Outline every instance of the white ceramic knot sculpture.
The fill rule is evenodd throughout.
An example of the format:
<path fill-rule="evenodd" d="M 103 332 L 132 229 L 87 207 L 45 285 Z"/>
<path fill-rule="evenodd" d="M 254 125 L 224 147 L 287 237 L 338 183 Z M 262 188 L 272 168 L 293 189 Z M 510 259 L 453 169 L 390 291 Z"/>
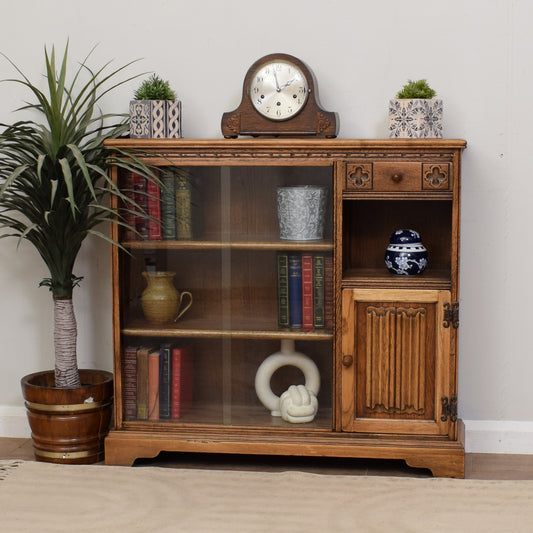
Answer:
<path fill-rule="evenodd" d="M 291 385 L 288 390 L 283 393 L 280 398 L 280 409 L 282 419 L 292 423 L 302 423 L 311 422 L 314 418 L 318 410 L 318 402 L 315 394 L 304 385 Z"/>
<path fill-rule="evenodd" d="M 255 388 L 257 396 L 263 405 L 271 411 L 271 415 L 281 417 L 285 420 L 294 423 L 309 422 L 313 420 L 318 410 L 318 402 L 316 398 L 320 388 L 320 376 L 317 366 L 310 357 L 295 351 L 294 340 L 282 339 L 280 351 L 268 356 L 258 368 L 255 378 Z M 273 373 L 281 367 L 290 365 L 299 368 L 303 373 L 305 380 L 305 385 L 292 386 L 280 397 L 273 393 L 270 386 L 270 381 Z"/>

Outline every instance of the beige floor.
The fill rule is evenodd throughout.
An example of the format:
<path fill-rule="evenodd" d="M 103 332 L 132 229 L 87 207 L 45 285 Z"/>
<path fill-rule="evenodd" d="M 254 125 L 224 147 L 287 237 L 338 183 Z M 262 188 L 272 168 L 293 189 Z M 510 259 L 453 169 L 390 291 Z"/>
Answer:
<path fill-rule="evenodd" d="M 429 471 L 408 468 L 402 461 L 312 458 L 288 458 L 241 456 L 225 456 L 194 454 L 174 454 L 166 453 L 153 460 L 138 460 L 135 465 L 144 466 L 154 466 L 259 470 L 295 470 L 319 473 L 337 474 L 388 475 L 429 476 Z M 465 465 L 466 478 L 475 479 L 533 479 L 533 455 L 473 454 L 467 454 Z M 0 459 L 9 459 L 34 460 L 31 439 L 0 438 Z"/>

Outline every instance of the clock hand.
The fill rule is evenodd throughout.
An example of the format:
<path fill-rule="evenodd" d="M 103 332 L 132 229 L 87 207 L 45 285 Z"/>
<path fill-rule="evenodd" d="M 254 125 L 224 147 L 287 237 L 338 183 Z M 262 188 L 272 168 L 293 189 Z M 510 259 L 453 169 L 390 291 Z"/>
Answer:
<path fill-rule="evenodd" d="M 279 92 L 283 89 L 281 87 L 280 89 L 279 83 L 277 77 L 276 71 L 274 69 L 274 77 L 276 84 L 276 88 L 277 92 Z"/>
<path fill-rule="evenodd" d="M 296 79 L 295 77 L 284 84 L 279 90 L 280 91 L 291 85 Z"/>

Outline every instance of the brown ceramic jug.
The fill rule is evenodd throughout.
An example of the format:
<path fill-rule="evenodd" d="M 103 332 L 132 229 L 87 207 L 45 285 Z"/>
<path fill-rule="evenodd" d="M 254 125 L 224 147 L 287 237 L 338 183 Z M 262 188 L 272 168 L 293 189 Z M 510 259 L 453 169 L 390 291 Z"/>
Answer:
<path fill-rule="evenodd" d="M 156 271 L 150 272 L 146 271 L 141 273 L 146 280 L 147 286 L 141 295 L 141 299 L 143 312 L 148 322 L 155 324 L 163 324 L 178 320 L 191 306 L 193 301 L 192 294 L 188 291 L 179 292 L 173 285 L 173 279 L 176 273 L 169 271 Z M 182 307 L 184 298 L 188 298 L 188 302 Z"/>

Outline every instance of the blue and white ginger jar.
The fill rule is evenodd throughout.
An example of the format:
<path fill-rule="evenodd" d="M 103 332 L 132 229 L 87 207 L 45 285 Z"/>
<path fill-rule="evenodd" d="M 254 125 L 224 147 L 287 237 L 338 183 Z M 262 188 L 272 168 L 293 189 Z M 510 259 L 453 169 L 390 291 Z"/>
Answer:
<path fill-rule="evenodd" d="M 422 273 L 426 267 L 428 262 L 428 254 L 426 248 L 422 243 L 419 233 L 413 230 L 407 229 L 401 229 L 394 232 L 390 238 L 390 242 L 385 254 L 385 263 L 389 271 L 394 274 L 403 275 L 416 275 Z"/>

